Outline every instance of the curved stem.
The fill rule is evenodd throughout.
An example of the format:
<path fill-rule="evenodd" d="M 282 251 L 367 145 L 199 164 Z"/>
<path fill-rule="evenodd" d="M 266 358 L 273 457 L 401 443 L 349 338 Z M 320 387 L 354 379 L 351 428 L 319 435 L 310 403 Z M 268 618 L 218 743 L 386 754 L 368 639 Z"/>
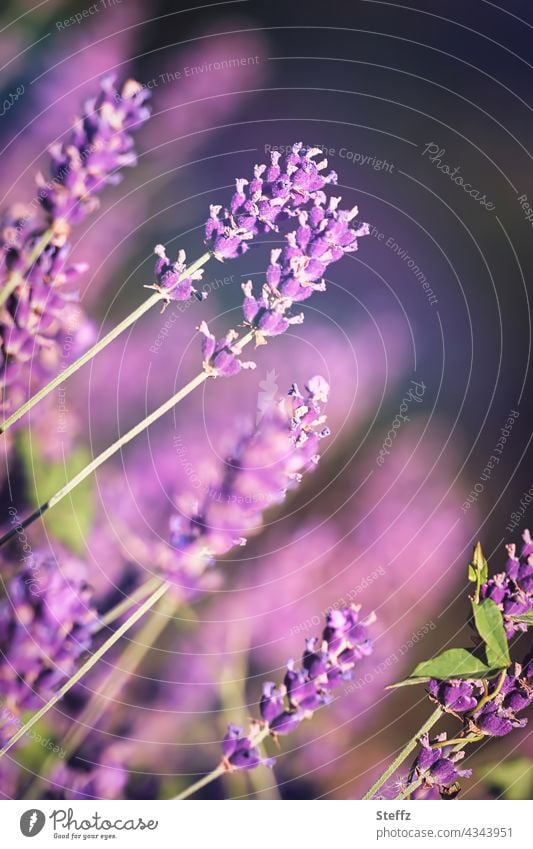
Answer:
<path fill-rule="evenodd" d="M 82 355 L 62 371 L 7 418 L 3 423 L 0 429 L 0 433 L 4 432 L 49 394 L 84 365 L 90 361 L 155 305 L 165 300 L 165 292 L 157 291 L 138 307 Z M 210 252 L 206 252 L 183 272 L 180 279 L 193 273 L 207 263 L 211 256 Z"/>
<path fill-rule="evenodd" d="M 163 596 L 158 606 L 154 608 L 146 622 L 136 635 L 135 640 L 129 643 L 114 667 L 92 695 L 89 701 L 62 743 L 62 747 L 67 757 L 76 751 L 93 730 L 105 711 L 108 704 L 114 700 L 168 625 L 168 618 L 174 614 L 179 601 L 173 596 Z M 50 768 L 58 759 L 52 752 L 41 767 L 41 773 L 32 783 L 25 794 L 25 798 L 38 798 L 37 794 L 46 783 Z"/>
<path fill-rule="evenodd" d="M 394 773 L 416 747 L 418 743 L 419 738 L 428 732 L 436 723 L 443 713 L 439 706 L 428 719 L 408 742 L 384 773 L 380 777 L 363 797 L 364 800 L 371 799 L 375 794 Z"/>
<path fill-rule="evenodd" d="M 144 602 L 145 603 L 126 620 L 81 667 L 51 698 L 48 702 L 29 719 L 8 741 L 0 751 L 0 758 L 4 756 L 11 748 L 67 694 L 96 664 L 143 615 L 154 606 L 161 597 L 167 592 L 172 584 L 165 582 Z"/>
<path fill-rule="evenodd" d="M 208 774 L 196 782 L 174 797 L 173 800 L 183 800 L 188 798 L 227 772 L 231 770 L 223 760 L 217 767 Z M 269 729 L 265 726 L 251 741 L 253 747 L 259 746 L 270 733 Z"/>

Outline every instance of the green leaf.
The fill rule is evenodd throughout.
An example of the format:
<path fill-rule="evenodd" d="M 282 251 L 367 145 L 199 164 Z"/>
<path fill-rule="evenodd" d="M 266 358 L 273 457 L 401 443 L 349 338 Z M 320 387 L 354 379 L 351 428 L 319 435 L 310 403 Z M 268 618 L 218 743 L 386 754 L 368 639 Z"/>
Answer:
<path fill-rule="evenodd" d="M 492 677 L 500 670 L 488 665 L 464 648 L 448 649 L 433 659 L 419 663 L 409 678 L 419 678 L 423 677 L 436 678 L 442 680 L 452 679 L 483 678 Z"/>
<path fill-rule="evenodd" d="M 487 661 L 490 666 L 503 668 L 509 666 L 511 661 L 501 612 L 495 603 L 491 599 L 487 599 L 480 604 L 473 604 L 473 611 L 476 628 L 486 647 Z"/>
<path fill-rule="evenodd" d="M 92 460 L 87 447 L 80 447 L 73 451 L 64 462 L 56 463 L 43 458 L 41 452 L 37 450 L 36 439 L 28 431 L 17 436 L 17 448 L 23 464 L 27 488 L 27 496 L 32 507 L 37 507 L 63 486 Z M 89 477 L 75 488 L 71 494 L 51 509 L 43 518 L 47 530 L 51 535 L 65 544 L 75 553 L 81 554 L 84 550 L 86 537 L 92 523 L 94 514 L 94 488 L 93 478 Z"/>
<path fill-rule="evenodd" d="M 406 686 L 416 685 L 427 682 L 431 679 L 428 677 L 419 677 L 417 678 L 408 678 L 387 686 L 385 689 L 388 690 L 399 688 Z"/>
<path fill-rule="evenodd" d="M 488 580 L 488 563 L 484 556 L 480 542 L 478 541 L 474 549 L 472 560 L 468 568 L 468 577 L 470 581 L 477 582 L 479 586 Z"/>
<path fill-rule="evenodd" d="M 533 611 L 531 611 L 526 613 L 510 617 L 513 621 L 518 622 L 522 622 L 528 624 L 533 625 Z"/>

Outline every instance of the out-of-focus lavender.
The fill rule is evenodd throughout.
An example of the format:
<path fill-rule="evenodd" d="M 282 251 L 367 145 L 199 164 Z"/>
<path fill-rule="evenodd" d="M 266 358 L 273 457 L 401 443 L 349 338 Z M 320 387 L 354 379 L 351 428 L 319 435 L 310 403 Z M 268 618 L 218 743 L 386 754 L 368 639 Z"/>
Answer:
<path fill-rule="evenodd" d="M 134 80 L 127 81 L 119 92 L 114 86 L 114 76 L 102 79 L 99 94 L 85 102 L 82 114 L 75 122 L 68 138 L 50 147 L 51 175 L 47 180 L 42 174 L 37 174 L 38 194 L 34 202 L 26 207 L 19 205 L 5 212 L 1 224 L 3 301 L 0 314 L 1 356 L 0 366 L 4 384 L 2 404 L 8 410 L 21 403 L 34 388 L 44 381 L 46 373 L 57 369 L 68 338 L 76 332 L 71 326 L 74 318 L 66 307 L 77 298 L 70 285 L 86 270 L 86 265 L 69 263 L 71 226 L 97 208 L 99 194 L 106 185 L 114 185 L 121 180 L 120 169 L 137 163 L 131 132 L 148 120 L 149 112 L 145 104 L 147 93 Z"/>

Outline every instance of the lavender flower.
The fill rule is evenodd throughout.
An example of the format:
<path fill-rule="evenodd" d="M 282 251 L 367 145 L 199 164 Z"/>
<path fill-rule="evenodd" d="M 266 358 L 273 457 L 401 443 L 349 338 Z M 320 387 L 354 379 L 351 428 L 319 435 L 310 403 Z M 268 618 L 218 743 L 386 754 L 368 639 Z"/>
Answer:
<path fill-rule="evenodd" d="M 178 553 L 179 569 L 175 564 L 170 568 L 172 573 L 192 576 L 201 574 L 208 565 L 234 547 L 245 544 L 247 535 L 260 525 L 263 511 L 271 505 L 282 501 L 288 491 L 298 485 L 304 473 L 314 469 L 319 459 L 319 441 L 330 434 L 325 424 L 324 403 L 327 399 L 329 388 L 323 378 L 316 376 L 310 379 L 302 395 L 295 385 L 291 388 L 287 400 L 269 409 L 255 429 L 243 433 L 227 463 L 221 479 L 212 483 L 202 503 L 186 495 L 179 500 L 180 513 L 171 519 L 172 543 Z"/>
<path fill-rule="evenodd" d="M 459 790 L 455 783 L 461 777 L 470 777 L 472 772 L 470 769 L 462 770 L 457 768 L 457 764 L 465 755 L 465 751 L 452 752 L 452 746 L 433 746 L 446 740 L 447 734 L 443 733 L 430 742 L 427 734 L 420 739 L 421 748 L 409 775 L 409 784 L 419 778 L 423 778 L 423 782 L 411 795 L 411 799 L 432 799 L 449 798 L 455 796 Z"/>
<path fill-rule="evenodd" d="M 244 299 L 243 312 L 246 325 L 252 329 L 257 344 L 263 344 L 267 337 L 284 333 L 291 325 L 303 322 L 303 314 L 290 315 L 293 304 L 307 299 L 316 291 L 325 291 L 324 275 L 329 265 L 358 248 L 358 238 L 369 233 L 368 225 L 353 223 L 359 209 L 341 209 L 339 197 L 328 197 L 323 190 L 327 184 L 337 182 L 334 171 L 323 177 L 320 172 L 327 166 L 327 159 L 317 164 L 314 159 L 319 150 L 296 144 L 287 158 L 282 171 L 279 154 L 272 154 L 272 166 L 256 166 L 255 178 L 250 184 L 245 180 L 237 180 L 237 190 L 233 198 L 230 210 L 213 207 L 206 229 L 206 240 L 215 256 L 220 259 L 236 257 L 247 249 L 247 242 L 260 232 L 277 231 L 279 221 L 293 217 L 299 226 L 285 236 L 286 247 L 272 251 L 261 295 L 255 295 L 251 280 L 243 284 Z M 240 371 L 239 356 L 242 350 L 234 344 L 238 338 L 235 330 L 217 341 L 204 323 L 199 328 L 209 342 L 207 349 L 204 341 L 204 368 L 212 374 L 230 376 Z"/>
<path fill-rule="evenodd" d="M 333 610 L 328 614 L 321 639 L 307 639 L 301 666 L 296 668 L 294 661 L 289 661 L 283 684 L 278 686 L 273 682 L 265 682 L 259 706 L 262 722 L 254 722 L 246 735 L 238 726 L 230 725 L 222 743 L 223 761 L 227 769 L 251 769 L 261 764 L 271 766 L 275 761 L 261 758 L 256 742 L 270 732 L 274 737 L 291 733 L 305 719 L 311 717 L 316 710 L 332 701 L 332 691 L 343 682 L 349 680 L 357 662 L 372 653 L 372 646 L 367 633 L 367 626 L 374 621 L 373 615 L 364 620 L 359 619 L 359 606 L 352 605 L 348 608 Z"/>
<path fill-rule="evenodd" d="M 47 798 L 79 800 L 90 798 L 113 800 L 123 798 L 129 779 L 129 773 L 125 764 L 128 748 L 126 743 L 115 743 L 104 747 L 91 737 L 86 742 L 82 753 L 77 753 L 71 757 L 67 763 L 58 764 L 51 773 Z"/>
<path fill-rule="evenodd" d="M 164 302 L 188 300 L 193 296 L 198 300 L 203 300 L 207 297 L 207 293 L 197 291 L 194 286 L 194 282 L 202 279 L 204 269 L 199 269 L 188 275 L 184 276 L 186 269 L 186 255 L 184 250 L 180 250 L 176 261 L 171 263 L 167 256 L 163 245 L 158 245 L 154 248 L 154 252 L 158 258 L 155 265 L 155 275 L 157 283 L 145 288 L 152 288 L 164 295 Z"/>
<path fill-rule="evenodd" d="M 527 719 L 516 715 L 533 703 L 533 661 L 526 659 L 523 666 L 516 662 L 506 674 L 501 688 L 496 692 L 497 683 L 492 682 L 488 694 L 498 693 L 483 705 L 480 709 L 474 712 L 469 722 L 470 730 L 488 736 L 505 736 L 516 728 L 523 728 L 527 723 Z"/>
<path fill-rule="evenodd" d="M 136 164 L 136 157 L 130 131 L 144 122 L 149 114 L 145 104 L 147 93 L 137 82 L 127 81 L 119 95 L 114 86 L 114 77 L 106 77 L 101 83 L 100 95 L 87 101 L 82 116 L 77 119 L 67 140 L 50 147 L 52 179 L 46 181 L 41 173 L 37 178 L 39 189 L 37 198 L 28 206 L 16 205 L 5 213 L 0 224 L 0 234 L 4 256 L 0 287 L 9 288 L 14 274 L 22 277 L 0 308 L 0 372 L 9 392 L 3 400 L 5 409 L 23 402 L 31 388 L 45 381 L 45 375 L 56 367 L 65 334 L 72 335 L 70 305 L 78 299 L 71 286 L 88 267 L 82 263 L 70 264 L 68 260 L 71 249 L 68 240 L 71 224 L 79 221 L 99 204 L 95 195 L 106 185 L 120 182 L 119 168 Z"/>
<path fill-rule="evenodd" d="M 94 211 L 99 205 L 95 195 L 107 185 L 116 185 L 122 180 L 119 169 L 137 164 L 137 157 L 130 131 L 145 123 L 150 114 L 145 102 L 150 96 L 147 89 L 134 80 L 128 80 L 119 92 L 115 87 L 115 75 L 108 75 L 101 80 L 101 92 L 85 102 L 83 114 L 76 120 L 67 140 L 50 147 L 52 180 L 47 182 L 40 173 L 37 180 L 40 189 L 39 199 L 43 208 L 57 228 L 79 222 L 90 212 Z"/>
<path fill-rule="evenodd" d="M 91 590 L 87 583 L 84 564 L 66 555 L 59 564 L 49 553 L 35 552 L 19 574 L 13 577 L 7 585 L 7 597 L 0 601 L 0 701 L 8 708 L 12 721 L 23 712 L 40 706 L 42 699 L 48 698 L 61 682 L 73 674 L 78 658 L 91 646 L 92 634 L 97 622 L 96 612 L 91 606 Z M 12 723 L 4 723 L 8 739 L 11 734 L 9 730 Z"/>
<path fill-rule="evenodd" d="M 528 627 L 526 623 L 516 621 L 513 617 L 523 615 L 533 609 L 533 542 L 529 530 L 525 529 L 522 534 L 523 544 L 520 556 L 516 557 L 516 544 L 510 544 L 506 546 L 508 557 L 505 570 L 487 581 L 481 588 L 481 598 L 491 598 L 499 607 L 503 614 L 507 638 L 511 639 L 516 633 L 526 631 Z"/>
<path fill-rule="evenodd" d="M 261 233 L 278 232 L 278 222 L 298 214 L 329 183 L 336 183 L 338 177 L 334 171 L 322 176 L 321 172 L 327 167 L 327 160 L 316 162 L 314 157 L 321 152 L 319 148 L 307 148 L 300 143 L 293 145 L 291 154 L 283 158 L 279 152 L 272 152 L 270 165 L 255 165 L 253 180 L 236 179 L 236 188 L 229 209 L 216 205 L 210 206 L 210 215 L 205 228 L 205 240 L 214 256 L 221 261 L 241 255 L 248 249 L 248 241 Z"/>
<path fill-rule="evenodd" d="M 428 689 L 430 696 L 446 710 L 452 713 L 461 713 L 474 710 L 477 706 L 479 699 L 483 693 L 482 681 L 470 681 L 458 680 L 440 681 L 433 679 L 429 682 Z"/>

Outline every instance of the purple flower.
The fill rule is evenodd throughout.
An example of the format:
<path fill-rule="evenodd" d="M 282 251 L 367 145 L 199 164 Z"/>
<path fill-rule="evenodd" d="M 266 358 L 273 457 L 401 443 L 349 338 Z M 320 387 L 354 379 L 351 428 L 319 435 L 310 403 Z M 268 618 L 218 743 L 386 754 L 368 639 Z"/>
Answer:
<path fill-rule="evenodd" d="M 440 681 L 433 678 L 428 685 L 428 690 L 432 698 L 440 704 L 445 710 L 455 713 L 461 713 L 474 710 L 478 703 L 479 699 L 483 693 L 483 689 L 481 681 L 472 681 L 458 680 Z"/>
<path fill-rule="evenodd" d="M 68 138 L 63 142 L 56 143 L 50 147 L 52 179 L 47 182 L 42 175 L 38 175 L 39 195 L 40 203 L 52 221 L 67 221 L 67 226 L 81 220 L 99 205 L 95 195 L 107 185 L 115 185 L 122 180 L 119 169 L 137 164 L 137 157 L 130 131 L 145 123 L 150 114 L 145 102 L 150 96 L 147 89 L 134 80 L 128 80 L 119 92 L 115 87 L 115 77 L 110 75 L 102 79 L 100 95 L 86 100 L 82 115 L 76 120 Z"/>
<path fill-rule="evenodd" d="M 325 427 L 324 400 L 327 396 L 327 384 L 322 378 L 314 377 L 309 382 L 303 395 L 293 389 L 285 401 L 271 407 L 254 428 L 243 433 L 236 445 L 233 454 L 227 461 L 222 474 L 211 482 L 202 501 L 185 493 L 178 502 L 181 513 L 171 520 L 171 541 L 177 553 L 177 561 L 169 569 L 170 576 L 180 574 L 188 580 L 200 575 L 210 563 L 233 548 L 246 543 L 246 536 L 260 526 L 263 513 L 268 507 L 283 500 L 287 492 L 298 485 L 304 473 L 314 469 L 319 459 L 319 443 L 329 432 Z"/>
<path fill-rule="evenodd" d="M 238 337 L 237 331 L 231 330 L 222 339 L 216 340 L 204 320 L 197 329 L 204 337 L 202 344 L 203 364 L 204 369 L 211 375 L 228 377 L 237 374 L 243 369 L 255 369 L 255 362 L 243 362 L 239 359 L 240 355 L 240 348 L 234 344 Z"/>
<path fill-rule="evenodd" d="M 409 784 L 419 778 L 423 779 L 422 785 L 411 794 L 411 799 L 428 799 L 449 798 L 457 793 L 456 783 L 460 777 L 471 777 L 471 769 L 463 770 L 457 768 L 457 764 L 465 755 L 464 751 L 452 753 L 452 746 L 435 746 L 435 744 L 442 743 L 446 740 L 446 734 L 443 733 L 430 742 L 427 734 L 420 739 L 421 748 L 409 775 Z"/>
<path fill-rule="evenodd" d="M 222 743 L 223 756 L 229 767 L 237 769 L 252 769 L 261 764 L 268 766 L 273 766 L 273 759 L 263 759 L 258 750 L 252 743 L 249 737 L 243 734 L 243 729 L 235 725 L 230 724 Z"/>
<path fill-rule="evenodd" d="M 505 570 L 489 579 L 481 588 L 481 597 L 491 599 L 502 611 L 507 638 L 511 639 L 517 632 L 525 632 L 528 627 L 527 623 L 519 622 L 513 618 L 529 612 L 533 609 L 533 543 L 529 530 L 525 529 L 522 534 L 523 546 L 519 557 L 516 556 L 516 544 L 510 544 L 506 546 L 508 557 Z"/>
<path fill-rule="evenodd" d="M 56 690 L 58 685 L 74 673 L 79 657 L 90 648 L 97 619 L 95 610 L 91 607 L 91 589 L 87 583 L 84 563 L 66 555 L 59 561 L 49 554 L 35 552 L 21 571 L 8 582 L 6 598 L 0 601 L 0 700 L 16 718 L 26 710 L 35 709 Z"/>
<path fill-rule="evenodd" d="M 9 388 L 2 401 L 5 411 L 21 404 L 32 391 L 46 381 L 49 373 L 57 368 L 65 337 L 71 337 L 81 321 L 73 315 L 71 304 L 78 299 L 72 286 L 88 267 L 83 263 L 71 264 L 68 259 L 72 248 L 68 241 L 71 224 L 80 220 L 99 205 L 95 196 L 106 184 L 115 184 L 121 179 L 117 169 L 137 162 L 130 130 L 144 122 L 149 113 L 144 103 L 148 94 L 137 82 L 127 81 L 120 94 L 115 90 L 112 76 L 102 80 L 100 95 L 86 102 L 82 116 L 76 120 L 67 140 L 51 146 L 52 174 L 50 181 L 38 174 L 38 204 L 16 205 L 2 216 L 0 227 L 4 263 L 0 277 L 0 287 L 9 287 L 12 275 L 19 274 L 22 278 L 0 309 L 0 368 L 3 381 Z M 43 238 L 49 231 L 53 234 L 44 248 L 38 249 Z"/>
<path fill-rule="evenodd" d="M 374 621 L 373 615 L 362 622 L 359 618 L 359 607 L 353 606 L 328 614 L 321 639 L 307 639 L 301 667 L 297 668 L 292 660 L 288 663 L 283 685 L 279 686 L 272 682 L 265 682 L 259 706 L 264 729 L 275 736 L 288 734 L 295 730 L 305 718 L 310 718 L 316 710 L 331 701 L 331 690 L 343 681 L 348 680 L 358 660 L 371 652 L 371 646 L 367 633 L 367 625 Z M 254 723 L 246 736 L 241 728 L 230 724 L 222 746 L 223 756 L 228 765 L 234 768 L 252 768 L 265 761 L 261 761 L 256 741 L 262 725 Z"/>
<path fill-rule="evenodd" d="M 533 702 L 533 662 L 526 660 L 523 666 L 517 663 L 507 672 L 499 692 L 478 711 L 471 717 L 471 725 L 473 730 L 486 735 L 499 737 L 505 736 L 516 728 L 524 727 L 527 723 L 527 719 L 517 717 L 517 712 L 524 710 Z M 489 693 L 495 692 L 496 682 L 491 682 Z"/>
<path fill-rule="evenodd" d="M 194 286 L 195 281 L 201 280 L 203 273 L 203 269 L 199 269 L 189 275 L 184 276 L 186 269 L 186 255 L 184 250 L 180 250 L 176 261 L 171 263 L 167 256 L 163 245 L 158 245 L 154 248 L 154 252 L 158 258 L 155 265 L 155 275 L 157 283 L 145 288 L 152 288 L 164 295 L 165 302 L 188 300 L 193 296 L 198 300 L 203 300 L 207 297 L 207 293 L 197 291 Z"/>
<path fill-rule="evenodd" d="M 229 209 L 215 204 L 210 207 L 210 216 L 205 227 L 205 240 L 213 254 L 219 260 L 238 257 L 248 249 L 248 242 L 257 235 L 278 230 L 278 223 L 296 215 L 308 204 L 314 200 L 322 189 L 329 183 L 336 183 L 336 173 L 321 174 L 327 166 L 327 160 L 316 162 L 315 157 L 322 152 L 317 148 L 307 148 L 299 143 L 293 145 L 291 153 L 285 157 L 276 152 L 272 152 L 270 165 L 263 164 L 255 166 L 252 180 L 236 179 L 236 188 Z"/>

